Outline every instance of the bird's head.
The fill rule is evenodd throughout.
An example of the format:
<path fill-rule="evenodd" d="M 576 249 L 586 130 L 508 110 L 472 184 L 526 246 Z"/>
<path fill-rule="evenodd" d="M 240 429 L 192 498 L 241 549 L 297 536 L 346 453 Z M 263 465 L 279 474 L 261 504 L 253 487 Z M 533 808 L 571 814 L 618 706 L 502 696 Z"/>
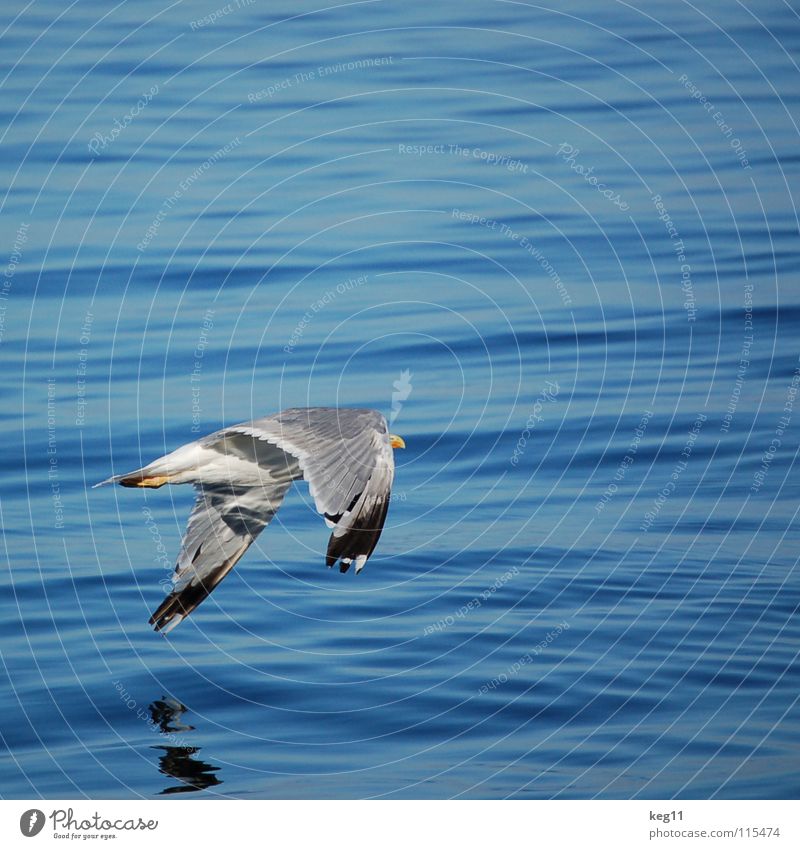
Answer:
<path fill-rule="evenodd" d="M 400 448 L 405 448 L 406 446 L 404 441 L 399 435 L 390 434 L 389 437 L 391 447 L 395 449 Z"/>

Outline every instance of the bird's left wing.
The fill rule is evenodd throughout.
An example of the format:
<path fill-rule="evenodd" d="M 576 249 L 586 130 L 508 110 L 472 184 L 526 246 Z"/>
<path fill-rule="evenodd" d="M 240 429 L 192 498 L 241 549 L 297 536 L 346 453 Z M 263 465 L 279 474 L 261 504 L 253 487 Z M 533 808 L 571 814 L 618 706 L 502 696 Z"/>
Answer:
<path fill-rule="evenodd" d="M 290 478 L 267 485 L 244 487 L 221 483 L 213 484 L 196 484 L 197 498 L 186 529 L 173 578 L 174 588 L 149 619 L 157 631 L 168 632 L 177 625 L 203 601 L 232 569 L 258 535 L 274 517 L 291 483 Z"/>

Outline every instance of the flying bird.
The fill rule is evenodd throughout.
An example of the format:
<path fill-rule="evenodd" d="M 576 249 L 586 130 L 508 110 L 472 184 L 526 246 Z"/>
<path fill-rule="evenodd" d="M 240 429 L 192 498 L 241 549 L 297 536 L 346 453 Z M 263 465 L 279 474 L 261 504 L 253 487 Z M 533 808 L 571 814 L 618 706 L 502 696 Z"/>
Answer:
<path fill-rule="evenodd" d="M 389 433 L 385 417 L 374 409 L 320 408 L 290 408 L 280 413 L 222 429 L 179 448 L 136 471 L 108 478 L 95 486 L 117 482 L 123 486 L 157 488 L 167 484 L 192 483 L 197 493 L 173 576 L 173 589 L 149 619 L 156 631 L 169 632 L 188 616 L 222 581 L 277 512 L 292 481 L 305 478 L 318 511 L 332 530 L 327 549 L 326 565 L 331 568 L 338 562 L 344 574 L 353 563 L 358 574 L 376 547 L 388 510 L 394 471 L 393 449 L 406 447 L 402 438 Z"/>

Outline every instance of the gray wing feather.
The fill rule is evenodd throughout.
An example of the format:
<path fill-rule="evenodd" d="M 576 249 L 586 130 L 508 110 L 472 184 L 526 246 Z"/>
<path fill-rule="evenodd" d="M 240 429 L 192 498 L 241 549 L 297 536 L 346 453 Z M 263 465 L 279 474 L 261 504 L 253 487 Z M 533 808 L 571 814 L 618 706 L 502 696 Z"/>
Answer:
<path fill-rule="evenodd" d="M 362 493 L 375 470 L 378 459 L 389 460 L 393 469 L 393 458 L 388 441 L 388 429 L 384 417 L 377 411 L 362 409 L 316 408 L 286 410 L 280 414 L 252 421 L 228 430 L 250 435 L 274 444 L 296 457 L 320 513 L 336 516 L 345 512 L 355 497 Z"/>
<path fill-rule="evenodd" d="M 230 571 L 258 535 L 272 519 L 280 506 L 292 480 L 286 480 L 268 487 L 196 486 L 197 498 L 186 529 L 173 578 L 174 588 L 150 618 L 150 624 L 166 633 L 178 624 L 201 603 Z"/>
<path fill-rule="evenodd" d="M 376 545 L 385 520 L 394 474 L 394 461 L 385 418 L 375 410 L 330 408 L 291 409 L 229 429 L 273 444 L 295 457 L 317 507 L 333 530 L 325 562 L 331 567 L 340 559 L 343 572 L 354 561 L 359 572 Z"/>

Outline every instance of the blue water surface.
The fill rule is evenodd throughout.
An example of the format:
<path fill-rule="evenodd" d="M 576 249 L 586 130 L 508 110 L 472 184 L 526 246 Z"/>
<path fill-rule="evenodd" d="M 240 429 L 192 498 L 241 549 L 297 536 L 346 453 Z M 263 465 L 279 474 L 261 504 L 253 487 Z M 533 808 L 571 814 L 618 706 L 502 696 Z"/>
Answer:
<path fill-rule="evenodd" d="M 263 0 L 68 4 L 36 0 L 2 7 L 2 275 L 0 279 L 2 603 L 0 796 L 15 798 L 245 797 L 796 798 L 800 790 L 798 507 L 800 300 L 798 284 L 798 15 L 783 2 L 621 3 L 438 2 L 268 3 Z M 168 637 L 153 633 L 146 620 L 163 597 L 193 496 L 186 486 L 146 492 L 89 487 L 217 428 L 297 405 L 377 407 L 404 438 L 387 525 L 374 557 L 358 577 L 323 568 L 328 534 L 303 483 L 213 596 Z"/>

